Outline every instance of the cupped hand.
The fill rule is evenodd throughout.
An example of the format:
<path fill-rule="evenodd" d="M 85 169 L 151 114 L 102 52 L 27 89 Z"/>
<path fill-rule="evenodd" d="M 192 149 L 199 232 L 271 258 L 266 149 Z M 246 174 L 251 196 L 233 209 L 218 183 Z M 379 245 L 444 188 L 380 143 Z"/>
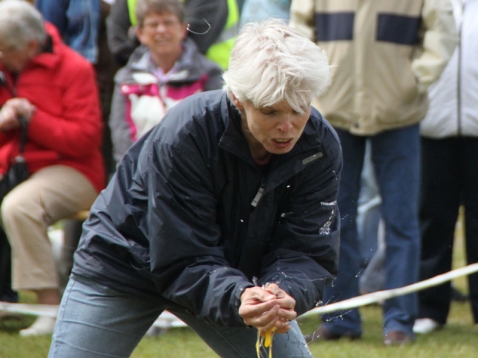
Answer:
<path fill-rule="evenodd" d="M 290 328 L 289 321 L 295 319 L 297 315 L 294 310 L 295 304 L 295 300 L 284 291 L 276 284 L 271 284 L 264 287 L 255 287 L 247 288 L 243 293 L 241 297 L 241 304 L 239 310 L 239 314 L 247 325 L 255 327 L 261 332 L 261 334 L 272 331 L 275 333 L 286 333 Z"/>

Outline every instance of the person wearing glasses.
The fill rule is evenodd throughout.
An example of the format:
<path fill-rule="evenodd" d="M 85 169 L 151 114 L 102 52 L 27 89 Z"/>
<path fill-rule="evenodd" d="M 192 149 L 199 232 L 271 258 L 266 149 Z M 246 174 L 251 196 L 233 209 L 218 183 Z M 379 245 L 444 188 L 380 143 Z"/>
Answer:
<path fill-rule="evenodd" d="M 114 158 L 118 163 L 126 151 L 133 143 L 162 119 L 166 112 L 182 100 L 194 93 L 222 88 L 223 81 L 221 76 L 222 72 L 218 65 L 209 60 L 200 53 L 194 41 L 187 36 L 187 29 L 183 4 L 178 0 L 138 0 L 136 6 L 136 13 L 139 25 L 136 31 L 137 36 L 142 45 L 133 52 L 126 66 L 121 69 L 115 77 L 115 85 L 109 122 L 112 136 Z"/>

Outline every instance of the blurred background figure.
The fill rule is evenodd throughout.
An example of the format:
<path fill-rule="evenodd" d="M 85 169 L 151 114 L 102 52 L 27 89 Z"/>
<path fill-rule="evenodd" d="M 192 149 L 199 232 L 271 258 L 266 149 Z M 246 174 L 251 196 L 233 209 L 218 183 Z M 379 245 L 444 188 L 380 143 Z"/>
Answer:
<path fill-rule="evenodd" d="M 286 21 L 288 21 L 290 17 L 290 10 L 291 0 L 245 0 L 241 11 L 240 22 L 240 29 L 247 23 L 252 22 L 259 22 L 265 20 L 269 18 L 274 18 L 283 19 Z"/>
<path fill-rule="evenodd" d="M 87 59 L 90 63 L 96 63 L 98 58 L 98 50 L 97 41 L 99 29 L 100 15 L 100 4 L 102 0 L 35 0 L 35 5 L 42 14 L 45 20 L 50 22 L 56 26 L 64 42 Z"/>
<path fill-rule="evenodd" d="M 42 14 L 45 20 L 53 24 L 58 30 L 64 42 L 71 48 L 77 52 L 94 65 L 97 85 L 99 90 L 101 110 L 103 122 L 103 131 L 102 150 L 107 178 L 115 171 L 115 163 L 113 159 L 111 133 L 107 121 L 109 117 L 114 86 L 114 76 L 119 67 L 114 60 L 107 44 L 106 19 L 109 14 L 113 0 L 35 0 L 35 6 Z M 62 222 L 61 248 L 59 261 L 60 279 L 61 290 L 65 287 L 73 264 L 72 259 L 78 243 L 82 228 L 82 220 L 68 220 Z"/>
<path fill-rule="evenodd" d="M 464 208 L 464 227 L 466 242 L 466 256 L 468 264 L 478 262 L 478 75 L 478 0 L 453 0 L 454 13 L 461 40 L 439 82 L 431 87 L 429 92 L 430 108 L 426 118 L 421 124 L 422 161 L 421 165 L 422 177 L 420 203 L 420 218 L 422 245 L 420 279 L 426 279 L 446 272 L 452 269 L 452 258 L 455 228 L 461 204 Z M 450 282 L 419 293 L 419 312 L 413 331 L 423 334 L 430 333 L 446 324 L 450 306 L 451 297 Z M 474 322 L 478 324 L 478 274 L 468 276 L 469 295 Z"/>
<path fill-rule="evenodd" d="M 36 0 L 35 5 L 42 14 L 45 20 L 55 25 L 63 39 L 64 43 L 83 56 L 94 65 L 101 101 L 102 117 L 105 122 L 109 117 L 112 96 L 114 85 L 114 76 L 119 67 L 115 62 L 109 49 L 107 41 L 106 19 L 110 12 L 111 5 L 115 0 Z M 112 158 L 111 134 L 107 125 L 103 127 L 104 132 L 102 150 L 105 161 L 105 169 L 108 174 L 114 172 L 115 167 Z"/>
<path fill-rule="evenodd" d="M 293 0 L 291 7 L 291 24 L 305 33 L 326 51 L 334 68 L 333 83 L 329 90 L 320 100 L 313 103 L 336 129 L 343 148 L 344 164 L 338 200 L 342 218 L 339 271 L 334 284 L 326 289 L 323 302 L 330 303 L 358 296 L 361 264 L 361 251 L 356 222 L 362 170 L 366 143 L 371 142 L 371 158 L 382 200 L 382 215 L 385 226 L 385 289 L 391 289 L 412 284 L 418 280 L 420 243 L 418 218 L 419 164 L 420 157 L 419 123 L 425 116 L 428 106 L 426 90 L 440 75 L 453 52 L 457 39 L 451 4 L 446 0 L 373 1 Z M 415 337 L 412 330 L 417 311 L 417 296 L 412 294 L 387 300 L 383 306 L 384 316 L 383 332 L 385 345 L 400 345 L 412 342 Z M 358 309 L 323 316 L 324 323 L 308 339 L 334 340 L 344 337 L 355 339 L 362 337 L 361 320 Z"/>
<path fill-rule="evenodd" d="M 94 71 L 90 63 L 63 43 L 55 27 L 43 21 L 41 14 L 31 5 L 24 1 L 16 0 L 5 0 L 0 3 L 0 70 L 5 83 L 0 88 L 0 172 L 5 173 L 19 149 L 19 116 L 24 117 L 28 124 L 27 138 L 24 155 L 31 176 L 7 194 L 1 206 L 1 222 L 12 248 L 13 274 L 13 287 L 17 290 L 30 290 L 37 294 L 38 303 L 57 305 L 60 299 L 58 269 L 55 263 L 47 231 L 50 225 L 81 210 L 88 209 L 105 184 L 105 177 L 101 150 L 102 126 L 98 94 Z M 47 317 L 39 317 L 31 327 L 21 331 L 21 335 L 47 334 L 52 332 L 54 320 Z"/>
<path fill-rule="evenodd" d="M 11 249 L 6 236 L 3 230 L 0 230 L 0 301 L 9 302 L 18 302 L 18 293 L 12 289 L 11 280 Z"/>
<path fill-rule="evenodd" d="M 371 158 L 371 143 L 367 141 L 364 157 L 364 161 L 361 176 L 361 185 L 358 203 L 357 214 L 357 230 L 362 260 L 361 264 L 362 268 L 359 278 L 359 292 L 363 294 L 385 289 L 385 272 L 384 265 L 385 251 L 384 224 L 381 215 L 381 199 Z"/>
<path fill-rule="evenodd" d="M 222 69 L 215 63 L 209 60 L 199 52 L 195 42 L 187 36 L 187 26 L 185 19 L 184 7 L 179 0 L 138 0 L 136 6 L 136 17 L 138 21 L 137 36 L 142 45 L 136 48 L 126 66 L 119 71 L 115 79 L 116 85 L 109 124 L 112 132 L 115 160 L 119 162 L 130 145 L 159 122 L 167 111 L 181 100 L 195 93 L 222 88 Z"/>
<path fill-rule="evenodd" d="M 231 50 L 238 32 L 239 20 L 239 10 L 236 0 L 183 0 L 186 11 L 186 18 L 184 22 L 188 24 L 189 31 L 188 36 L 194 40 L 200 52 L 216 63 L 223 69 L 227 68 Z M 108 42 L 115 59 L 121 66 L 125 65 L 133 51 L 139 44 L 134 27 L 138 25 L 135 13 L 136 0 L 116 0 L 112 7 L 110 15 L 107 20 Z"/>

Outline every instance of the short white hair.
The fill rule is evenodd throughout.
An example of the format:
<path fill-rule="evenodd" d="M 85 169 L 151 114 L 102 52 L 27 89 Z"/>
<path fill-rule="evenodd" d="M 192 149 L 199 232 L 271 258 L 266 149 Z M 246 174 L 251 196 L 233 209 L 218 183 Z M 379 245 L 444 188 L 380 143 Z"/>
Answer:
<path fill-rule="evenodd" d="M 263 22 L 246 24 L 241 31 L 232 50 L 228 69 L 224 74 L 225 88 L 230 98 L 232 93 L 241 102 L 251 101 L 255 108 L 268 107 L 284 100 L 298 113 L 304 113 L 309 107 L 313 99 L 325 92 L 331 81 L 331 73 L 327 56 L 323 50 L 296 30 L 289 27 L 282 20 L 274 19 L 269 19 Z"/>
<path fill-rule="evenodd" d="M 46 41 L 46 32 L 44 25 L 43 19 L 41 14 L 34 6 L 23 0 L 4 0 L 0 2 L 0 42 L 5 46 L 10 46 L 15 49 L 21 49 L 27 45 L 30 40 L 35 40 L 42 44 Z"/>

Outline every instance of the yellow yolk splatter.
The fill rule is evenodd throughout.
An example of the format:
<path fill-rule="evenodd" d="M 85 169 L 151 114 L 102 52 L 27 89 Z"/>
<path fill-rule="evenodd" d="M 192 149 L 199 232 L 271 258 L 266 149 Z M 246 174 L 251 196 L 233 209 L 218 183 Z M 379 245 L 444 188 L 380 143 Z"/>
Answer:
<path fill-rule="evenodd" d="M 258 336 L 256 344 L 256 349 L 258 358 L 260 358 L 260 347 L 263 346 L 266 348 L 269 348 L 269 358 L 272 358 L 272 342 L 275 329 L 275 327 L 269 331 L 265 333 L 261 334 L 259 330 L 258 332 Z"/>

